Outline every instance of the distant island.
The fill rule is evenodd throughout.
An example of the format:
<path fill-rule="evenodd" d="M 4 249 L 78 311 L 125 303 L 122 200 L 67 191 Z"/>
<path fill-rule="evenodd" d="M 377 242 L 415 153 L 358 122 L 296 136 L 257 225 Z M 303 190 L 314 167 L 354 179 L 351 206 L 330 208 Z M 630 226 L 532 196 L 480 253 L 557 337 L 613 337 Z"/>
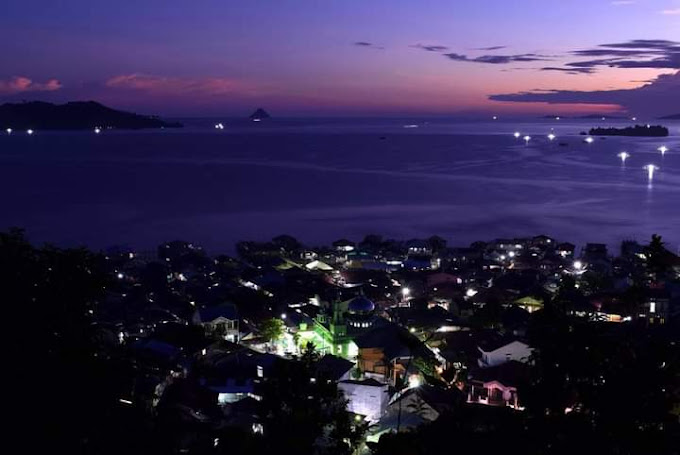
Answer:
<path fill-rule="evenodd" d="M 249 118 L 254 121 L 258 121 L 271 118 L 271 117 L 264 109 L 260 108 L 259 108 L 252 114 L 251 114 Z"/>
<path fill-rule="evenodd" d="M 632 127 L 620 128 L 591 128 L 588 134 L 592 136 L 629 136 L 652 137 L 664 137 L 669 135 L 669 131 L 666 127 L 659 125 L 650 126 L 650 125 L 642 126 L 644 125 L 636 125 Z"/>
<path fill-rule="evenodd" d="M 604 115 L 594 114 L 590 114 L 592 115 L 587 115 L 578 117 L 576 118 L 583 119 L 606 119 L 617 120 L 626 119 L 627 117 L 618 116 Z"/>
<path fill-rule="evenodd" d="M 7 103 L 0 106 L 0 128 L 24 129 L 57 130 L 83 130 L 97 127 L 123 129 L 174 128 L 182 127 L 181 123 L 164 121 L 154 116 L 145 116 L 113 109 L 93 101 L 79 102 L 70 102 L 60 105 L 35 101 L 37 102 L 14 103 Z"/>
<path fill-rule="evenodd" d="M 662 117 L 659 119 L 668 120 L 680 120 L 680 113 L 676 114 L 675 114 Z"/>

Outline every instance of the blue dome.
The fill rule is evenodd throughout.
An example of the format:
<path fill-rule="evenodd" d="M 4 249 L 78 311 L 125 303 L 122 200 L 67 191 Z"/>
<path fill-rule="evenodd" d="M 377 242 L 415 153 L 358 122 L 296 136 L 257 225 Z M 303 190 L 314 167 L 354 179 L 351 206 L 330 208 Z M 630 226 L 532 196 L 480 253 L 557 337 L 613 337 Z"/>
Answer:
<path fill-rule="evenodd" d="M 358 296 L 353 299 L 349 302 L 348 309 L 350 313 L 367 313 L 372 312 L 375 308 L 375 304 L 364 296 Z"/>

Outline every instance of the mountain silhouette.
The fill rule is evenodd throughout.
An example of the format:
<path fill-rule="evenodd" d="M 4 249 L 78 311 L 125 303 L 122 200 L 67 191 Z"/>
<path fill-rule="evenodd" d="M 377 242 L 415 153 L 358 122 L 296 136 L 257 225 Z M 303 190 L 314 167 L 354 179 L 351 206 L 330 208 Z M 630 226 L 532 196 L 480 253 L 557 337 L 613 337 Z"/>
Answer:
<path fill-rule="evenodd" d="M 97 127 L 122 129 L 171 128 L 182 127 L 180 123 L 164 121 L 154 116 L 145 116 L 113 109 L 93 101 L 77 102 L 70 102 L 60 105 L 44 102 L 37 101 L 21 103 L 7 103 L 0 106 L 0 127 L 18 129 L 65 130 L 72 130 L 91 129 Z"/>

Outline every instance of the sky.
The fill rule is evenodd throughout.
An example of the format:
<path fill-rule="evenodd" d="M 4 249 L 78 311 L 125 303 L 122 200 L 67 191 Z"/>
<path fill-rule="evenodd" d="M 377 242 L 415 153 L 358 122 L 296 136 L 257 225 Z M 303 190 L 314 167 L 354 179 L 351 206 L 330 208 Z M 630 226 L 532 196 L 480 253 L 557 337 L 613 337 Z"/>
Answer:
<path fill-rule="evenodd" d="M 416 0 L 117 0 L 2 0 L 0 18 L 0 101 L 39 100 L 58 102 L 92 99 L 120 109 L 170 116 L 246 115 L 261 106 L 276 116 L 431 115 L 490 115 L 579 114 L 625 112 L 634 115 L 666 115 L 680 112 L 680 0 Z"/>

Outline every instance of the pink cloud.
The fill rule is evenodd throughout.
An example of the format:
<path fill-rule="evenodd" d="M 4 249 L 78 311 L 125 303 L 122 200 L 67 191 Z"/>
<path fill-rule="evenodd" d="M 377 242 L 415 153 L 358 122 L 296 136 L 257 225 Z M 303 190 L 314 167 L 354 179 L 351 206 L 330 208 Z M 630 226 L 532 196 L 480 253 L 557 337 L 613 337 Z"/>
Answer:
<path fill-rule="evenodd" d="M 174 94 L 178 95 L 191 94 L 220 95 L 230 94 L 242 87 L 240 83 L 231 79 L 210 77 L 204 78 L 194 78 L 164 77 L 134 73 L 132 74 L 115 76 L 106 81 L 105 85 L 110 88 L 126 89 L 143 91 L 153 94 Z"/>
<path fill-rule="evenodd" d="M 49 91 L 55 91 L 62 88 L 62 84 L 56 79 L 50 79 L 44 83 L 35 82 L 26 77 L 17 76 L 7 80 L 0 80 L 0 94 L 12 94 L 26 92 Z"/>

